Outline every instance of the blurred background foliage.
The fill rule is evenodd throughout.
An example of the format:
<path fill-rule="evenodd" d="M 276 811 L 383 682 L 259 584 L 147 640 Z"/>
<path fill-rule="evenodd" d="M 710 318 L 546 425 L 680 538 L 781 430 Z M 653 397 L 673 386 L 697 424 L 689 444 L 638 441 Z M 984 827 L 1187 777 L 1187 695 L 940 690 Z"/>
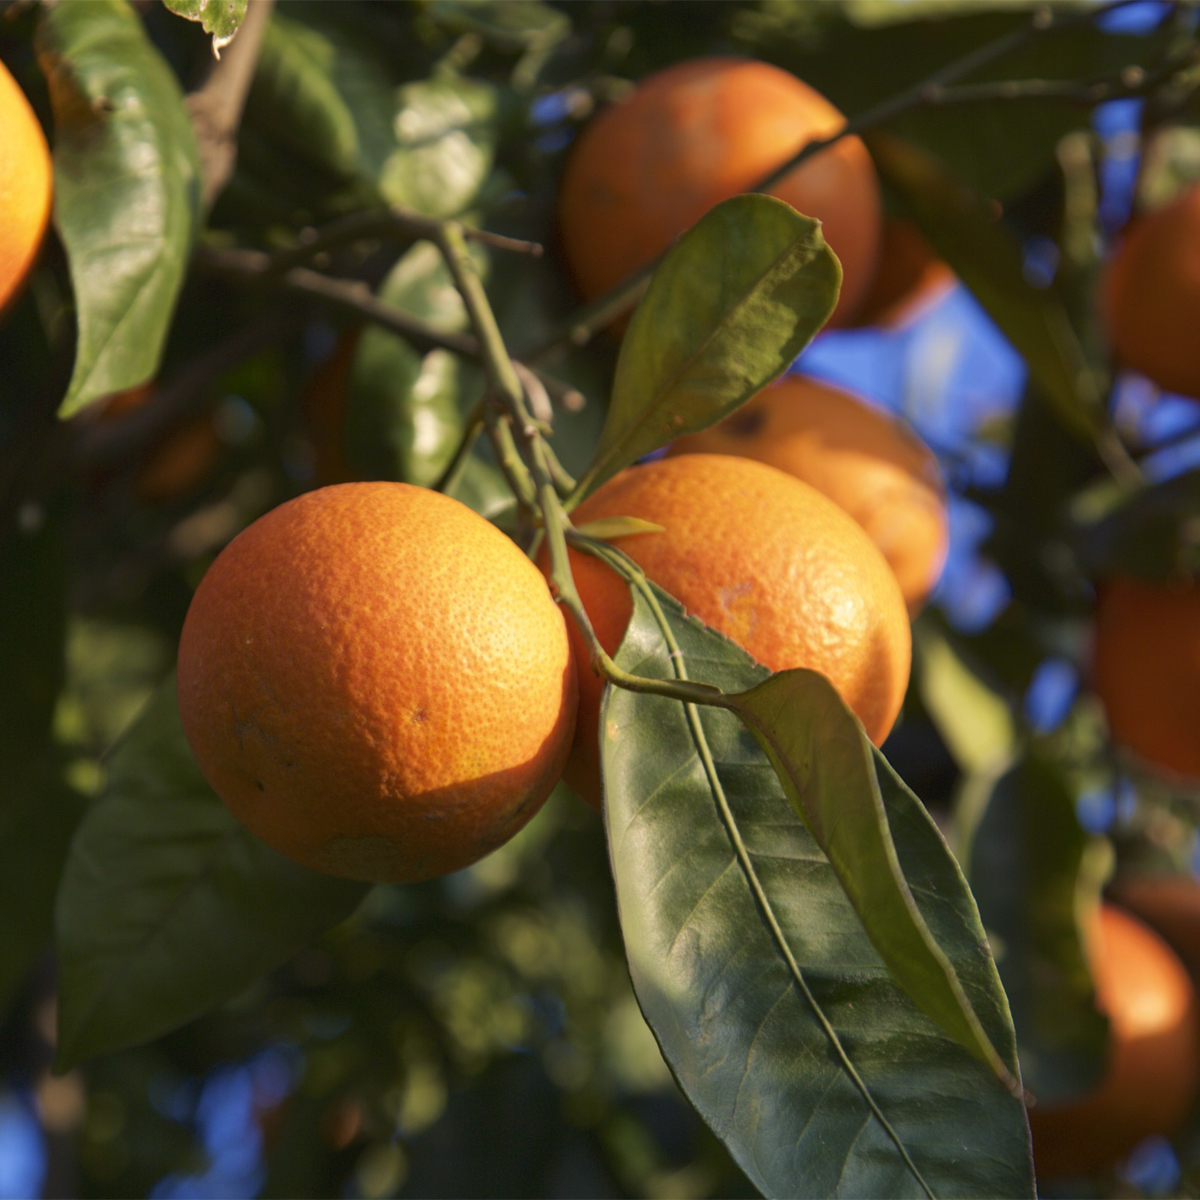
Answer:
<path fill-rule="evenodd" d="M 202 470 L 176 493 L 147 499 L 141 460 L 96 465 L 51 488 L 52 463 L 23 461 L 11 450 L 65 383 L 74 328 L 62 248 L 51 240 L 25 295 L 0 326 L 0 442 L 4 471 L 28 482 L 14 533 L 0 547 L 0 623 L 25 635 L 1 650 L 0 733 L 6 768 L 0 879 L 0 1196 L 745 1196 L 753 1190 L 676 1090 L 629 989 L 600 822 L 563 787 L 519 838 L 467 872 L 413 888 L 376 888 L 356 916 L 228 1005 L 156 1042 L 53 1075 L 54 965 L 47 948 L 57 876 L 79 811 L 103 787 L 108 751 L 168 670 L 191 590 L 230 535 L 279 501 L 348 469 L 429 483 L 445 465 L 479 385 L 456 359 L 262 294 L 229 247 L 286 253 L 311 229 L 381 200 L 547 244 L 541 260 L 481 248 L 491 299 L 515 352 L 542 345 L 576 304 L 554 247 L 555 182 L 576 131 L 596 107 L 651 69 L 697 54 L 762 57 L 800 75 L 853 117 L 929 78 L 944 65 L 1027 25 L 1031 5 L 940 0 L 798 0 L 346 3 L 280 3 L 267 33 L 241 130 L 237 172 L 215 207 L 173 324 L 160 379 L 185 379 L 211 347 L 259 331 L 261 347 L 215 367 L 198 414 L 213 446 Z M 1194 870 L 1200 796 L 1113 755 L 1086 680 L 1091 579 L 1113 566 L 1114 545 L 1162 563 L 1146 533 L 1158 519 L 1172 547 L 1200 465 L 1198 410 L 1131 375 L 1114 381 L 1113 410 L 1123 438 L 1151 481 L 1177 480 L 1177 501 L 1128 513 L 1113 486 L 1072 494 L 1094 465 L 1030 397 L 1030 360 L 999 331 L 1004 314 L 953 283 L 890 326 L 823 333 L 797 365 L 902 414 L 938 453 L 951 485 L 952 552 L 940 586 L 917 627 L 914 685 L 885 753 L 951 834 L 970 871 L 1021 1027 L 1037 930 L 1010 897 L 1013 862 L 1029 873 L 1024 894 L 1067 908 L 1080 877 L 1098 891 L 1117 861 Z M 1063 96 L 920 106 L 882 127 L 929 153 L 1015 235 L 1023 287 L 1061 297 L 1096 374 L 1107 371 L 1090 295 L 1099 259 L 1136 203 L 1155 203 L 1200 175 L 1200 107 L 1190 93 L 1174 111 L 1125 98 L 1096 106 Z M 971 76 L 972 81 L 1084 81 L 1153 66 L 1192 32 L 1193 10 L 1147 0 L 1033 40 Z M 448 330 L 463 328 L 462 308 L 434 255 L 388 241 L 352 267 L 383 295 Z M 571 398 L 556 418 L 555 446 L 569 471 L 585 465 L 602 423 L 616 342 L 600 337 L 547 363 L 586 403 Z M 1197 1194 L 1200 1159 L 1156 1143 L 1138 1150 L 1112 1194 Z M 136 10 L 186 87 L 212 53 L 204 33 L 151 2 Z M 31 8 L 0 7 L 0 51 L 51 128 L 47 93 L 31 53 Z M 1078 1044 L 1049 1046 L 1038 1085 L 1049 1094 L 1095 1076 L 1102 1029 L 1077 1028 Z M 1070 953 L 1050 955 L 1064 1008 L 1030 1017 L 1022 1036 L 1036 1044 L 1038 1021 L 1070 1022 L 1089 983 Z M 494 466 L 481 450 L 458 493 L 490 516 L 504 499 Z M 331 461 L 321 431 L 344 430 Z"/>

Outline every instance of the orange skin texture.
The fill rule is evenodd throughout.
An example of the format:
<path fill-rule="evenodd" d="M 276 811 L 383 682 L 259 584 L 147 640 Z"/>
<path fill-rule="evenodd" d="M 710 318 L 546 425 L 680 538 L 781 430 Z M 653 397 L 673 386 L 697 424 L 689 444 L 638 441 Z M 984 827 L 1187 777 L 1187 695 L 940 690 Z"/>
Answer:
<path fill-rule="evenodd" d="M 881 551 L 895 575 L 911 616 L 918 612 L 941 574 L 948 548 L 948 525 L 944 481 L 936 458 L 926 445 L 890 416 L 845 391 L 806 377 L 788 376 L 765 389 L 720 424 L 675 442 L 669 454 L 711 453 L 741 456 L 772 465 L 821 491 L 859 523 Z"/>
<path fill-rule="evenodd" d="M 217 558 L 197 589 L 185 622 L 179 650 L 178 691 L 184 730 L 200 768 L 234 815 L 263 840 L 305 866 L 356 879 L 404 882 L 432 878 L 470 865 L 512 837 L 535 814 L 557 781 L 570 746 L 576 711 L 575 673 L 565 622 L 538 570 L 507 537 L 458 501 L 405 483 L 348 483 L 305 493 L 266 514 L 240 534 Z"/>
<path fill-rule="evenodd" d="M 1109 580 L 1100 587 L 1096 613 L 1093 658 L 1093 687 L 1104 704 L 1113 738 L 1152 765 L 1187 779 L 1200 778 L 1200 583 L 1187 581 L 1165 584 L 1120 577 Z"/>
<path fill-rule="evenodd" d="M 1195 350 L 1200 337 L 1200 185 L 1192 185 L 1171 203 L 1131 221 L 1110 260 L 1102 282 L 1101 297 L 1103 315 L 1114 350 L 1121 363 L 1144 374 L 1163 389 L 1195 398 L 1200 397 L 1200 359 Z"/>
<path fill-rule="evenodd" d="M 572 514 L 577 527 L 605 517 L 634 516 L 663 526 L 666 531 L 612 539 L 656 582 L 696 615 L 774 671 L 800 666 L 818 670 L 830 679 L 877 745 L 885 739 L 900 711 L 911 667 L 911 634 L 903 597 L 883 557 L 858 525 L 820 492 L 776 469 L 741 457 L 693 454 L 629 468 L 604 485 Z M 579 721 L 565 779 L 592 806 L 600 809 L 599 714 L 604 682 L 591 668 L 588 648 L 572 619 L 568 623 L 579 669 Z M 571 550 L 571 564 L 578 591 L 604 649 L 615 655 L 633 611 L 628 588 L 614 571 L 594 557 Z"/>
<path fill-rule="evenodd" d="M 902 218 L 886 217 L 883 222 L 877 267 L 869 287 L 851 322 L 856 327 L 871 325 L 891 325 L 901 322 L 919 306 L 944 293 L 954 283 L 956 276 L 949 266 L 939 258 L 919 230 L 912 222 Z"/>
<path fill-rule="evenodd" d="M 222 453 L 224 446 L 211 413 L 206 413 L 184 423 L 172 430 L 151 449 L 135 480 L 135 490 L 140 499 L 149 504 L 165 503 L 195 489 L 210 475 Z M 109 397 L 98 403 L 98 414 L 102 420 L 118 418 L 134 411 L 148 402 L 153 394 L 153 383 L 147 383 Z"/>
<path fill-rule="evenodd" d="M 650 262 L 718 203 L 749 190 L 809 141 L 836 133 L 846 123 L 842 114 L 821 95 L 784 70 L 759 62 L 734 58 L 700 58 L 672 66 L 644 78 L 628 98 L 604 109 L 584 128 L 564 168 L 558 203 L 562 248 L 579 289 L 587 300 L 601 295 Z M 845 137 L 794 170 L 770 192 L 806 215 L 823 221 L 824 236 L 840 260 L 844 275 L 841 294 L 830 324 L 842 323 L 852 315 L 871 281 L 878 249 L 881 217 L 879 188 L 869 153 L 858 137 Z"/>
<path fill-rule="evenodd" d="M 1079 1101 L 1059 1106 L 1038 1105 L 1029 1110 L 1036 1166 L 1040 1177 L 1095 1176 L 1119 1162 L 1145 1137 L 1155 1134 L 1170 1136 L 1182 1126 L 1196 1098 L 1200 1079 L 1200 1015 L 1193 986 L 1181 963 L 1167 945 L 1141 921 L 1113 906 L 1102 905 L 1089 939 L 1089 957 L 1097 990 L 1097 1004 L 1110 1020 L 1109 1058 L 1099 1087 Z"/>
<path fill-rule="evenodd" d="M 53 175 L 50 154 L 40 123 L 16 81 L 0 62 L 0 312 L 4 309 L 17 293 L 32 267 L 46 232 L 51 209 Z"/>

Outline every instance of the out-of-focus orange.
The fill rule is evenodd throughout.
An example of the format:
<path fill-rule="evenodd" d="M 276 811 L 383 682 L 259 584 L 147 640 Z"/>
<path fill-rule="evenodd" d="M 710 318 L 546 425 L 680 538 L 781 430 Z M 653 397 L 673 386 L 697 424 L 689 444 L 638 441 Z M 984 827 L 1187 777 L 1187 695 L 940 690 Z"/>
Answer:
<path fill-rule="evenodd" d="M 1102 283 L 1102 310 L 1112 345 L 1121 364 L 1139 371 L 1168 391 L 1200 399 L 1200 357 L 1195 350 L 1200 338 L 1200 184 L 1193 184 L 1173 201 L 1158 209 L 1134 218 L 1125 231 L 1109 261 Z"/>
<path fill-rule="evenodd" d="M 886 561 L 858 524 L 819 491 L 772 467 L 744 458 L 694 453 L 630 468 L 608 482 L 574 512 L 577 526 L 603 518 L 633 516 L 664 527 L 664 531 L 612 539 L 656 582 L 692 612 L 773 670 L 804 667 L 820 671 L 833 683 L 876 744 L 883 741 L 898 716 L 911 666 L 911 637 L 904 600 Z M 575 743 L 564 777 L 583 798 L 600 808 L 598 725 L 603 680 L 591 670 L 588 646 L 572 620 L 567 620 L 578 664 L 580 703 Z M 615 654 L 633 611 L 625 581 L 597 558 L 571 550 L 571 564 L 578 591 L 603 647 Z M 549 570 L 544 552 L 539 564 Z"/>
<path fill-rule="evenodd" d="M 4 65 L 0 62 L 0 312 L 4 309 L 24 282 L 35 260 L 45 234 L 51 208 L 53 177 L 50 154 L 42 128 L 19 85 Z"/>
<path fill-rule="evenodd" d="M 937 460 L 925 444 L 888 415 L 845 391 L 806 377 L 790 375 L 769 386 L 719 425 L 676 441 L 670 454 L 709 453 L 736 455 L 768 463 L 813 486 L 850 514 L 867 532 L 892 567 L 911 615 L 920 609 L 941 573 L 948 547 L 948 524 L 944 483 Z"/>
<path fill-rule="evenodd" d="M 715 57 L 683 62 L 645 77 L 627 98 L 602 110 L 581 133 L 564 169 L 558 202 L 561 239 L 567 261 L 581 293 L 589 300 L 604 293 L 656 257 L 719 202 L 749 190 L 808 143 L 834 134 L 846 124 L 843 115 L 819 93 L 780 68 L 752 60 Z M 771 192 L 804 214 L 822 220 L 824 236 L 840 260 L 844 275 L 840 299 L 830 323 L 843 323 L 853 314 L 871 281 L 877 255 L 881 223 L 879 188 L 870 155 L 859 138 L 847 136 L 790 172 Z"/>
<path fill-rule="evenodd" d="M 1200 581 L 1159 583 L 1118 576 L 1100 585 L 1095 620 L 1093 686 L 1103 703 L 1113 737 L 1149 763 L 1187 778 L 1200 778 Z"/>
<path fill-rule="evenodd" d="M 310 491 L 268 512 L 232 541 L 209 568 L 192 600 L 182 632 L 178 662 L 178 695 L 184 731 L 202 772 L 233 814 L 264 841 L 305 866 L 352 878 L 401 882 L 430 878 L 468 866 L 513 836 L 536 813 L 561 774 L 573 733 L 576 707 L 575 671 L 565 621 L 540 573 L 511 540 L 460 502 L 425 488 L 384 482 L 344 484 Z"/>
<path fill-rule="evenodd" d="M 905 218 L 887 217 L 883 222 L 877 266 L 867 291 L 851 322 L 854 326 L 891 325 L 901 321 L 948 290 L 955 282 L 956 276 L 949 266 L 939 258 L 916 226 Z"/>
<path fill-rule="evenodd" d="M 1200 882 L 1191 877 L 1141 875 L 1118 877 L 1108 890 L 1115 901 L 1152 927 L 1179 956 L 1193 977 L 1200 977 Z"/>
<path fill-rule="evenodd" d="M 1097 990 L 1097 1003 L 1110 1019 L 1107 1069 L 1098 1087 L 1080 1100 L 1060 1106 L 1037 1105 L 1030 1110 L 1035 1164 L 1040 1177 L 1091 1176 L 1116 1165 L 1146 1136 L 1175 1134 L 1187 1116 L 1200 1090 L 1200 1014 L 1193 986 L 1181 963 L 1163 941 L 1141 921 L 1113 906 L 1102 905 L 1089 937 L 1088 955 Z"/>

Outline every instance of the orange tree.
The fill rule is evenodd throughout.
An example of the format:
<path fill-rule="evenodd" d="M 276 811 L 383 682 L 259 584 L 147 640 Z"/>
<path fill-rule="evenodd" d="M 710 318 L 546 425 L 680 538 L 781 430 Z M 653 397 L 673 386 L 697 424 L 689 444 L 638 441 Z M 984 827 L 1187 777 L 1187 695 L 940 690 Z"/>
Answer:
<path fill-rule="evenodd" d="M 1196 710 L 1196 473 L 1166 474 L 1115 373 L 1191 354 L 1198 47 L 1189 5 L 1160 5 L 1140 35 L 1111 23 L 1127 7 L 722 3 L 315 3 L 58 0 L 0 5 L 0 856 L 0 986 L 5 1127 L 36 1127 L 33 1186 L 54 1194 L 1033 1195 L 1036 1148 L 1051 1190 L 1189 1189 L 1200 1170 L 1194 997 L 1180 962 L 1195 968 Z M 790 207 L 782 180 L 849 155 L 863 211 L 914 227 L 1024 359 L 1028 379 L 1016 412 L 977 434 L 1006 455 L 1000 482 L 970 477 L 970 447 L 941 447 L 949 490 L 991 514 L 986 552 L 1012 597 L 982 630 L 956 627 L 934 596 L 912 629 L 913 676 L 895 732 L 879 749 L 833 684 L 801 663 L 773 672 L 650 579 L 684 499 L 671 492 L 662 523 L 590 500 L 634 463 L 725 419 L 788 369 L 838 306 L 842 269 L 815 219 Z M 839 110 L 723 195 L 705 194 L 662 256 L 581 306 L 560 247 L 558 187 L 576 130 L 667 68 L 692 60 L 758 60 L 802 80 Z M 1138 943 L 1171 989 L 1168 1037 L 1118 1011 L 1123 966 L 1092 942 L 1105 889 L 1166 938 Z M 1091 131 L 1093 110 L 1111 99 L 1141 102 L 1139 211 L 1126 240 L 1099 200 L 1111 150 Z M 877 655 L 891 670 L 910 653 L 903 602 L 870 538 L 841 516 L 826 520 L 880 587 L 813 602 L 897 627 Z M 591 812 L 562 784 L 534 816 L 565 756 L 576 676 L 593 680 Z M 716 494 L 708 563 L 803 554 Z M 150 491 L 138 484 L 156 453 L 199 420 L 207 431 L 205 478 Z M 1097 596 L 1104 663 L 1054 723 L 1027 706 L 1047 662 L 1089 679 Z M 603 162 L 572 211 L 571 241 L 606 268 Z M 832 504 L 771 467 L 753 466 L 794 509 Z M 634 237 L 640 174 L 622 159 L 620 237 Z M 705 584 L 739 636 L 743 582 Z M 710 102 L 701 88 L 668 124 L 633 132 L 673 138 Z M 675 187 L 706 146 L 672 157 L 648 139 Z M 674 458 L 663 476 L 696 478 L 707 459 Z M 1115 1053 L 1138 1089 L 1112 1085 Z"/>

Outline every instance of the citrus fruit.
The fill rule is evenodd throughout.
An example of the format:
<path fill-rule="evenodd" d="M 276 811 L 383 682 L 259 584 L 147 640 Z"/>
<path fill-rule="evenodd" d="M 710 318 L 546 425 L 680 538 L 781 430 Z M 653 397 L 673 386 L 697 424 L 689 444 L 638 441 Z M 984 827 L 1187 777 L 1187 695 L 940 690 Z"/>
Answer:
<path fill-rule="evenodd" d="M 1121 1161 L 1145 1136 L 1174 1134 L 1190 1112 L 1200 1081 L 1200 1010 L 1187 972 L 1166 944 L 1141 921 L 1113 906 L 1102 905 L 1090 933 L 1088 955 L 1095 983 L 1098 1007 L 1109 1016 L 1109 1045 L 1105 1072 L 1098 1087 L 1079 1100 L 1061 1105 L 1037 1105 L 1030 1110 L 1035 1162 L 1040 1177 L 1091 1176 Z"/>
<path fill-rule="evenodd" d="M 1165 390 L 1200 398 L 1200 359 L 1194 351 L 1200 335 L 1200 184 L 1193 184 L 1169 204 L 1132 220 L 1110 258 L 1102 283 L 1102 309 L 1112 345 L 1120 363 L 1145 375 Z"/>
<path fill-rule="evenodd" d="M 671 455 L 701 452 L 735 455 L 768 463 L 811 485 L 838 504 L 866 530 L 894 571 L 911 614 L 920 608 L 940 575 L 949 543 L 944 482 L 936 458 L 926 445 L 888 415 L 845 391 L 809 378 L 790 375 L 767 387 L 719 425 L 678 440 L 670 450 Z"/>
<path fill-rule="evenodd" d="M 1200 884 L 1195 877 L 1141 875 L 1120 877 L 1111 884 L 1108 890 L 1116 902 L 1149 925 L 1169 944 L 1193 976 L 1200 974 Z"/>
<path fill-rule="evenodd" d="M 203 413 L 166 432 L 151 448 L 136 474 L 134 487 L 139 498 L 150 504 L 164 503 L 194 490 L 209 476 L 225 448 L 212 413 Z M 114 419 L 129 414 L 146 404 L 153 394 L 153 383 L 147 383 L 96 402 L 97 414 L 101 420 Z"/>
<path fill-rule="evenodd" d="M 656 582 L 697 616 L 773 670 L 804 666 L 824 673 L 878 744 L 886 737 L 900 709 L 909 677 L 911 644 L 907 613 L 897 583 L 878 549 L 850 517 L 818 491 L 771 466 L 732 456 L 693 454 L 629 468 L 604 485 L 572 514 L 577 527 L 602 518 L 634 516 L 664 527 L 664 531 L 612 539 Z M 597 809 L 600 804 L 598 730 L 603 681 L 591 669 L 588 646 L 572 621 L 568 622 L 579 670 L 579 720 L 566 780 Z M 571 565 L 579 593 L 605 651 L 615 654 L 633 611 L 628 587 L 614 571 L 594 557 L 571 550 Z"/>
<path fill-rule="evenodd" d="M 846 123 L 841 113 L 817 92 L 782 69 L 752 60 L 716 57 L 683 62 L 645 77 L 627 98 L 602 110 L 584 129 L 565 166 L 558 201 L 561 240 L 567 263 L 583 296 L 589 299 L 604 293 L 653 260 L 719 202 L 750 189 L 809 142 L 835 134 Z M 880 224 L 880 193 L 869 153 L 857 137 L 845 137 L 788 173 L 770 192 L 806 215 L 823 221 L 825 238 L 841 262 L 844 276 L 841 295 L 831 323 L 847 320 L 869 285 L 876 257 Z"/>
<path fill-rule="evenodd" d="M 271 846 L 308 867 L 363 880 L 413 881 L 445 874 L 476 861 L 515 834 L 537 811 L 559 777 L 572 737 L 576 699 L 575 675 L 565 623 L 542 576 L 514 543 L 459 501 L 409 484 L 380 482 L 343 484 L 308 492 L 270 511 L 231 541 L 204 576 L 187 613 L 179 650 L 178 691 L 184 730 L 202 772 L 236 817 Z"/>
<path fill-rule="evenodd" d="M 52 171 L 50 155 L 40 123 L 19 86 L 4 65 L 0 62 L 0 311 L 4 308 L 20 287 L 32 266 L 45 233 L 50 213 L 52 192 Z"/>
<path fill-rule="evenodd" d="M 1104 706 L 1113 738 L 1149 763 L 1189 779 L 1200 776 L 1200 582 L 1155 583 L 1119 576 L 1100 585 L 1096 612 L 1093 660 L 1093 685 Z"/>
<path fill-rule="evenodd" d="M 949 266 L 939 258 L 916 226 L 909 220 L 888 216 L 883 222 L 876 270 L 852 321 L 854 326 L 893 325 L 913 315 L 917 309 L 943 295 L 954 283 L 956 276 Z"/>

